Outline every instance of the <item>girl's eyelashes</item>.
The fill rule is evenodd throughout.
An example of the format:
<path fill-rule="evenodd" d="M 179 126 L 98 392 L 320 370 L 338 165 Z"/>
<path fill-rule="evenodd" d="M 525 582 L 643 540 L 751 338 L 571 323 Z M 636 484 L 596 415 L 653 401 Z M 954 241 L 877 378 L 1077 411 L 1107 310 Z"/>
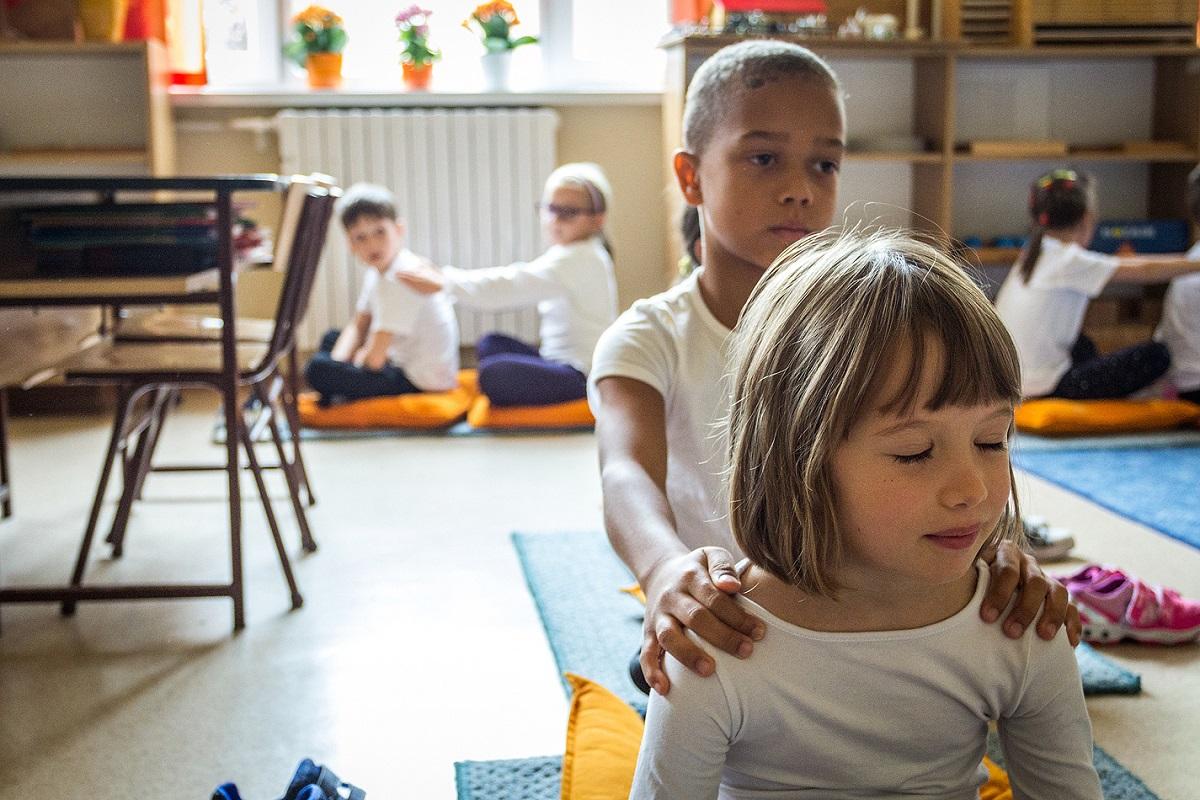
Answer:
<path fill-rule="evenodd" d="M 911 464 L 923 462 L 932 459 L 933 447 L 931 446 L 920 452 L 909 454 L 893 454 L 892 457 L 896 462 L 903 464 Z M 979 449 L 990 452 L 1006 452 L 1008 449 L 1008 441 L 1006 439 L 996 442 L 977 442 L 976 445 Z"/>
<path fill-rule="evenodd" d="M 933 448 L 931 446 L 918 453 L 901 455 L 901 454 L 892 455 L 895 461 L 902 464 L 912 464 L 928 460 L 932 455 Z"/>

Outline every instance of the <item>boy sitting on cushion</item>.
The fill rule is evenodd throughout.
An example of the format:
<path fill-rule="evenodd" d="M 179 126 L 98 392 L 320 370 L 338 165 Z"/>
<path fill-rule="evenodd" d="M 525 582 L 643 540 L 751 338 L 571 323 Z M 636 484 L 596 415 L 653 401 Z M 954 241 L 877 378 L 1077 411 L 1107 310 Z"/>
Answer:
<path fill-rule="evenodd" d="M 405 224 L 397 215 L 394 197 L 386 187 L 361 183 L 350 186 L 338 203 L 337 211 L 355 257 L 368 267 L 353 319 L 342 331 L 329 330 L 305 370 L 307 383 L 321 395 L 321 405 L 378 396 L 447 391 L 455 387 L 459 363 L 458 325 L 449 298 L 443 293 L 425 295 L 412 290 L 399 281 L 396 276 L 421 264 L 423 260 L 404 247 Z"/>

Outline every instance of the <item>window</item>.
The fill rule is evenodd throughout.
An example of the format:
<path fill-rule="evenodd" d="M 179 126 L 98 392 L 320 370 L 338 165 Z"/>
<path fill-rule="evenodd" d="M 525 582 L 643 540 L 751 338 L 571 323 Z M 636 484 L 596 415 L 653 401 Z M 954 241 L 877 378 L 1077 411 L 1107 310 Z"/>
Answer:
<path fill-rule="evenodd" d="M 663 0 L 512 0 L 521 21 L 514 34 L 539 36 L 541 44 L 517 48 L 513 56 L 512 88 L 529 90 L 595 86 L 660 88 L 664 61 L 656 44 L 668 27 L 668 3 Z M 296 80 L 301 70 L 281 57 L 281 47 L 291 34 L 290 17 L 311 4 L 311 0 L 212 0 L 205 5 L 218 11 L 206 14 L 210 84 L 217 86 L 229 83 L 271 83 L 279 79 Z M 342 69 L 348 86 L 400 86 L 399 51 L 394 15 L 413 0 L 327 0 L 321 3 L 343 17 L 349 38 Z M 461 26 L 479 0 L 426 0 L 419 5 L 430 10 L 431 43 L 443 53 L 435 68 L 435 87 L 469 90 L 480 86 L 481 77 L 479 58 L 483 51 L 476 33 Z"/>

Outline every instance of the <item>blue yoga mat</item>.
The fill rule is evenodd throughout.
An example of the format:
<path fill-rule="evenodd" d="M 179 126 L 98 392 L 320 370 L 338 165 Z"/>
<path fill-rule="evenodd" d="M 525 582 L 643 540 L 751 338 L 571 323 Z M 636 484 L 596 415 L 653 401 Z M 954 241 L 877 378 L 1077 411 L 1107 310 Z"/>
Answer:
<path fill-rule="evenodd" d="M 1200 548 L 1200 446 L 1135 446 L 1107 448 L 1083 447 L 1073 450 L 1067 441 L 1057 448 L 1024 448 L 1019 441 L 1014 450 L 1014 464 L 1020 468 L 1078 494 L 1112 511 L 1196 548 Z"/>
<path fill-rule="evenodd" d="M 463 761 L 454 763 L 458 800 L 557 800 L 560 796 L 561 774 L 561 756 L 551 756 L 520 759 L 485 761 Z M 1106 800 L 1158 800 L 1157 796 L 1138 778 L 1100 748 L 1095 746 L 1093 756 Z M 989 741 L 989 753 L 997 763 L 1003 763 L 1002 755 Z"/>
<path fill-rule="evenodd" d="M 547 635 L 560 674 L 569 671 L 601 683 L 644 715 L 647 699 L 628 676 L 628 663 L 641 643 L 642 603 L 619 590 L 635 580 L 612 550 L 605 536 L 597 532 L 577 533 L 513 534 L 514 545 Z M 1076 652 L 1086 694 L 1133 694 L 1140 691 L 1140 678 L 1081 643 Z M 564 691 L 570 693 L 569 685 L 563 680 Z"/>

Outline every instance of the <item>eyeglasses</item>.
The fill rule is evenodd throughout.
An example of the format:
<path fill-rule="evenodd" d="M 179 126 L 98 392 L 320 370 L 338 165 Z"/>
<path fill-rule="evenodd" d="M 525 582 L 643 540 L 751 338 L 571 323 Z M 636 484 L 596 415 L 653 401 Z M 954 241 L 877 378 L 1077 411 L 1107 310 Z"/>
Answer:
<path fill-rule="evenodd" d="M 569 222 L 579 216 L 590 216 L 597 213 L 591 210 L 577 207 L 567 206 L 563 206 L 551 203 L 546 204 L 540 203 L 536 203 L 535 207 L 543 217 L 552 217 L 564 222 Z"/>

